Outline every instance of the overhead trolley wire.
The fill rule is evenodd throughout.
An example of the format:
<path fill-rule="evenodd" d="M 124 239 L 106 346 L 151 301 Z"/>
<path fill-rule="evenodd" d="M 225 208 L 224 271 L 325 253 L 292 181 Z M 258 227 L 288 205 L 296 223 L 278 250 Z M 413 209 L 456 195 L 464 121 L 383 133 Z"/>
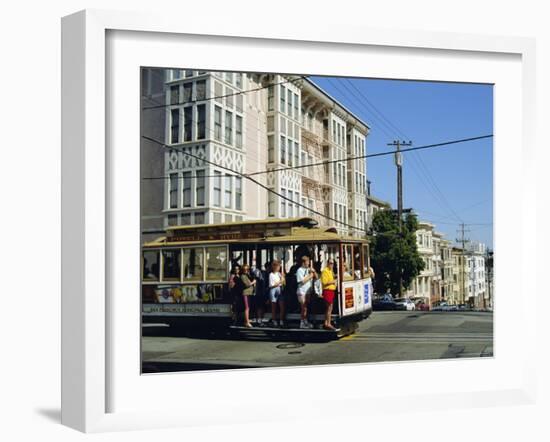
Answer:
<path fill-rule="evenodd" d="M 242 175 L 253 176 L 275 172 L 294 170 L 334 163 L 343 163 L 359 159 L 371 158 L 383 156 L 392 155 L 396 152 L 393 151 L 384 151 L 375 153 L 345 158 L 338 160 L 328 160 L 320 162 L 302 165 L 281 167 L 281 168 L 266 169 L 261 171 L 254 172 Z M 454 140 L 414 147 L 401 149 L 403 153 L 414 151 L 423 150 L 431 148 L 442 147 L 455 144 L 490 138 L 493 137 L 493 134 L 485 135 Z M 142 138 L 153 142 L 160 145 L 174 149 L 184 149 L 186 146 L 171 146 L 163 143 L 148 136 L 142 135 Z M 165 179 L 168 177 L 148 177 L 143 179 Z M 212 163 L 215 167 L 219 165 L 215 163 Z M 241 172 L 234 171 L 231 169 L 234 173 L 239 173 Z M 202 160 L 200 157 L 196 156 L 198 158 Z"/>
<path fill-rule="evenodd" d="M 252 89 L 238 91 L 233 93 L 210 97 L 198 100 L 196 99 L 183 102 L 173 103 L 159 104 L 152 106 L 146 106 L 142 107 L 142 110 L 147 110 L 163 108 L 173 106 L 179 106 L 187 104 L 213 100 L 220 99 L 233 96 L 241 95 L 262 90 L 274 86 L 290 83 L 292 83 L 307 79 L 307 76 L 301 75 L 296 78 L 290 79 L 275 83 L 272 83 L 265 86 L 262 86 Z M 194 77 L 193 79 L 189 79 L 189 81 L 198 81 Z M 185 81 L 187 79 L 180 79 L 181 81 Z M 178 79 L 173 81 L 179 81 Z M 150 99 L 150 97 L 144 97 Z"/>
<path fill-rule="evenodd" d="M 355 226 L 336 219 L 310 208 L 277 192 L 248 175 L 235 171 L 232 169 L 215 163 L 206 159 L 190 153 L 188 152 L 183 152 L 184 154 L 203 162 L 210 164 L 233 173 L 247 179 L 271 193 L 276 195 L 291 203 L 308 210 L 310 212 L 341 225 L 357 231 L 364 231 Z M 163 143 L 152 138 L 143 136 L 145 138 L 160 145 L 165 146 Z"/>
<path fill-rule="evenodd" d="M 432 195 L 441 207 L 449 211 L 454 219 L 461 220 L 460 216 L 454 210 L 432 176 L 428 168 L 421 157 L 415 154 L 411 155 L 413 168 L 412 169 L 418 176 L 421 182 Z M 356 87 L 354 83 L 350 81 L 347 77 L 342 84 L 349 92 L 353 94 L 346 85 L 346 81 L 351 86 L 374 111 L 377 115 L 372 114 L 391 131 L 393 131 L 398 135 L 410 140 L 411 138 L 406 135 L 398 126 L 390 121 L 365 95 L 360 89 Z M 419 172 L 418 174 L 415 168 L 415 162 L 418 162 Z M 430 187 L 433 187 L 433 192 Z M 384 130 L 386 134 L 388 133 Z"/>

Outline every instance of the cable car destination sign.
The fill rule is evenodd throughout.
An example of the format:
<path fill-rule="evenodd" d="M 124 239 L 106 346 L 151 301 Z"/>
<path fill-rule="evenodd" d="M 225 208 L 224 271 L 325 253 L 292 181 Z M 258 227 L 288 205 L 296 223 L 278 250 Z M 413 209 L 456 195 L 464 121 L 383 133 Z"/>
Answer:
<path fill-rule="evenodd" d="M 225 225 L 213 226 L 187 226 L 175 227 L 167 229 L 167 242 L 189 242 L 214 241 L 262 240 L 271 237 L 292 235 L 292 224 L 288 222 L 275 223 L 267 226 L 257 223 L 252 222 L 248 223 L 237 223 Z"/>

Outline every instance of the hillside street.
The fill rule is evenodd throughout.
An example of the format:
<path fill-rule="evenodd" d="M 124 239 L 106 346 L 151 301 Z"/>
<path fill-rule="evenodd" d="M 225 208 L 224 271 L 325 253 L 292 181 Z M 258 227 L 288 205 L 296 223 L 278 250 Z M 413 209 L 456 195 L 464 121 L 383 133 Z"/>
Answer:
<path fill-rule="evenodd" d="M 142 344 L 143 373 L 155 372 L 288 366 L 415 360 L 439 359 L 493 356 L 493 314 L 478 312 L 446 312 L 390 311 L 386 312 L 374 312 L 367 320 L 362 322 L 355 334 L 333 341 L 326 342 L 304 341 L 298 336 L 282 336 L 278 338 L 257 338 L 253 339 L 237 338 L 226 335 L 210 335 L 203 333 L 192 333 L 188 330 L 173 330 L 161 324 L 144 326 Z"/>

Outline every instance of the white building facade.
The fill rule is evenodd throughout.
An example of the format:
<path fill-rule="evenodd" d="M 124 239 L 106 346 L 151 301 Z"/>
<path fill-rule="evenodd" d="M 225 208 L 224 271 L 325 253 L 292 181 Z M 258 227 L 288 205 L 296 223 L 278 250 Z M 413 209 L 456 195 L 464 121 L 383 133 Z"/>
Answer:
<path fill-rule="evenodd" d="M 452 250 L 452 244 L 449 240 L 442 238 L 440 248 L 441 246 L 441 273 L 442 277 L 441 294 L 441 301 L 445 301 L 449 304 L 458 304 L 457 300 L 454 295 L 453 288 L 454 279 L 453 274 L 453 268 L 454 264 Z"/>
<path fill-rule="evenodd" d="M 424 263 L 424 268 L 417 277 L 413 280 L 409 289 L 406 293 L 408 297 L 415 298 L 423 298 L 426 304 L 431 305 L 433 297 L 433 291 L 434 281 L 439 279 L 436 268 L 437 263 L 434 257 L 434 225 L 423 221 L 419 221 L 416 233 L 417 247 L 418 252 Z"/>
<path fill-rule="evenodd" d="M 366 158 L 344 161 L 349 156 L 365 156 L 369 127 L 308 79 L 296 76 L 210 72 L 191 70 L 166 70 L 165 107 L 164 199 L 163 206 L 164 226 L 174 225 L 222 223 L 247 219 L 288 218 L 307 215 L 315 218 L 323 225 L 334 225 L 342 232 L 363 236 L 367 227 L 367 211 Z M 267 171 L 253 176 L 260 186 L 238 175 L 258 172 Z M 301 168 L 294 168 L 328 160 L 335 161 L 323 165 Z"/>
<path fill-rule="evenodd" d="M 486 246 L 482 243 L 471 243 L 465 252 L 466 290 L 468 300 L 466 301 L 472 306 L 480 308 L 484 307 L 488 295 L 487 286 L 487 278 L 485 266 L 486 256 Z"/>
<path fill-rule="evenodd" d="M 374 217 L 376 213 L 382 210 L 391 210 L 391 205 L 389 202 L 381 200 L 371 195 L 369 190 L 367 190 L 367 227 L 370 229 L 372 226 L 372 222 Z"/>

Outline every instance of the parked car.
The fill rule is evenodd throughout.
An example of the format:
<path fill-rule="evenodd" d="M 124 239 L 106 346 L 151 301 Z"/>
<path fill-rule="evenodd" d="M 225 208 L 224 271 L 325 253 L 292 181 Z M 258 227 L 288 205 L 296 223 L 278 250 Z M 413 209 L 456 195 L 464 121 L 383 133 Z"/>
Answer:
<path fill-rule="evenodd" d="M 416 309 L 421 311 L 422 312 L 429 312 L 430 310 L 430 306 L 423 301 L 419 303 L 418 303 L 416 307 Z"/>
<path fill-rule="evenodd" d="M 426 298 L 420 297 L 414 297 L 409 299 L 415 304 L 415 310 L 420 311 L 426 311 L 430 310 L 428 303 L 426 303 Z"/>
<path fill-rule="evenodd" d="M 442 302 L 435 306 L 434 306 L 432 310 L 437 311 L 443 311 L 447 312 L 454 311 L 459 311 L 459 306 L 457 305 L 451 305 L 446 302 Z"/>
<path fill-rule="evenodd" d="M 372 307 L 374 311 L 389 310 L 396 310 L 396 304 L 393 298 L 390 294 L 385 294 L 383 295 L 378 297 L 374 297 Z"/>
<path fill-rule="evenodd" d="M 432 311 L 448 311 L 448 307 L 447 303 L 443 302 L 437 304 L 432 307 Z"/>
<path fill-rule="evenodd" d="M 413 311 L 415 310 L 415 305 L 413 301 L 412 301 L 408 298 L 397 298 L 394 300 L 396 305 L 396 309 L 400 310 Z"/>

